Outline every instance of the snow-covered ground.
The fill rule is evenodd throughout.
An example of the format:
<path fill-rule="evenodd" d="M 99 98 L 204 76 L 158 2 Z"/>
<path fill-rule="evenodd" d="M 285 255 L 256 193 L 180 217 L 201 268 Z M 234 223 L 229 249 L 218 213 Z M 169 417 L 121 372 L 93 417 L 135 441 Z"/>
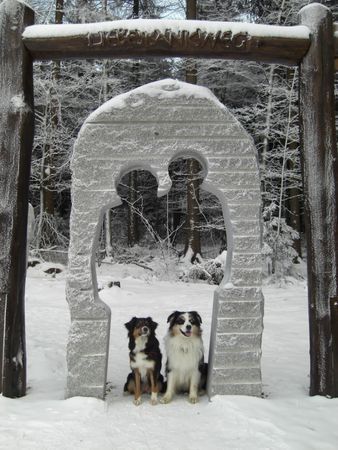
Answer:
<path fill-rule="evenodd" d="M 28 366 L 28 392 L 26 397 L 14 400 L 0 397 L 0 448 L 25 450 L 80 449 L 96 450 L 157 449 L 288 449 L 321 450 L 338 448 L 338 400 L 308 396 L 309 372 L 306 282 L 294 281 L 283 288 L 265 286 L 265 325 L 263 341 L 262 369 L 265 399 L 240 396 L 217 396 L 210 401 L 204 396 L 197 405 L 191 405 L 184 396 L 175 398 L 171 404 L 151 406 L 147 397 L 139 407 L 134 406 L 131 397 L 123 397 L 122 390 L 128 368 L 127 332 L 123 324 L 133 316 L 152 316 L 159 324 L 157 334 L 161 344 L 166 330 L 166 317 L 174 310 L 196 309 L 202 314 L 206 354 L 208 349 L 213 291 L 214 287 L 206 284 L 169 282 L 152 279 L 151 272 L 136 266 L 101 266 L 98 276 L 102 299 L 108 303 L 112 311 L 112 322 L 108 379 L 109 391 L 106 401 L 90 398 L 77 398 L 64 399 L 66 372 L 65 350 L 69 323 L 69 313 L 65 298 L 65 272 L 53 276 L 44 273 L 42 264 L 28 270 L 26 315 Z M 121 288 L 108 286 L 109 281 L 121 280 Z"/>

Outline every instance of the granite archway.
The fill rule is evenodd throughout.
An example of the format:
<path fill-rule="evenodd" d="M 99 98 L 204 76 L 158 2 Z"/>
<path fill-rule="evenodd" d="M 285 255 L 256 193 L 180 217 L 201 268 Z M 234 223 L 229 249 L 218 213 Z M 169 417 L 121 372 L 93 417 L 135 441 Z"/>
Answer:
<path fill-rule="evenodd" d="M 255 147 L 251 138 L 235 118 L 207 88 L 168 79 L 149 84 L 111 99 L 91 114 L 82 126 L 75 144 L 72 165 L 73 177 L 67 298 L 71 314 L 71 323 L 67 351 L 68 376 L 67 383 L 67 396 L 83 395 L 103 398 L 105 393 L 110 325 L 110 310 L 98 297 L 94 255 L 103 213 L 107 208 L 119 205 L 121 201 L 115 190 L 122 176 L 131 170 L 142 169 L 149 170 L 158 179 L 158 196 L 166 194 L 171 185 L 168 169 L 170 162 L 180 156 L 193 157 L 200 161 L 205 172 L 205 178 L 201 187 L 213 193 L 220 199 L 228 236 L 228 252 L 225 275 L 221 284 L 215 291 L 209 357 L 208 395 L 224 394 L 261 395 L 261 374 L 260 365 L 263 310 L 263 298 L 261 288 L 261 265 L 260 186 Z"/>

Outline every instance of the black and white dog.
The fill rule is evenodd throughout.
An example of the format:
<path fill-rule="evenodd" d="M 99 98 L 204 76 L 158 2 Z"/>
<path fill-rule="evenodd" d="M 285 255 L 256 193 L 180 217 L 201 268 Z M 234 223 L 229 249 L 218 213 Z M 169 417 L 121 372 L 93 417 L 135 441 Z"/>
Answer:
<path fill-rule="evenodd" d="M 166 373 L 167 371 L 167 388 L 164 396 L 161 401 L 163 403 L 169 403 L 176 392 L 188 392 L 190 402 L 195 404 L 198 400 L 198 391 L 205 389 L 207 373 L 207 364 L 204 363 L 204 351 L 201 326 L 202 321 L 200 315 L 195 311 L 185 312 L 175 311 L 168 317 L 169 327 L 165 342 L 167 358 Z"/>
<path fill-rule="evenodd" d="M 153 321 L 151 317 L 143 318 L 133 317 L 130 321 L 124 324 L 128 331 L 129 343 L 129 350 L 130 366 L 132 371 L 128 376 L 124 388 L 124 392 L 134 394 L 134 405 L 140 405 L 142 393 L 151 393 L 151 405 L 157 404 L 157 397 L 158 393 L 163 391 L 164 382 L 161 373 L 162 355 L 160 351 L 159 343 L 155 335 L 155 330 L 158 324 Z"/>

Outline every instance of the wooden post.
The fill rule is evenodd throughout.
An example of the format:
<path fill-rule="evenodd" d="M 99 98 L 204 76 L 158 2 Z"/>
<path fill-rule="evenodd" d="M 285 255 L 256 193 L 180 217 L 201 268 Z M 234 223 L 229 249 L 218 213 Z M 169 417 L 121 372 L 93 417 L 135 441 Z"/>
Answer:
<path fill-rule="evenodd" d="M 330 306 L 330 299 L 337 296 L 337 270 L 338 248 L 337 223 L 337 177 L 337 154 L 335 130 L 334 89 L 334 46 L 332 22 L 332 15 L 329 9 L 319 4 L 310 4 L 300 11 L 301 24 L 308 26 L 312 34 L 310 49 L 300 64 L 300 125 L 302 146 L 301 155 L 305 202 L 305 214 L 308 260 L 308 286 L 310 338 L 310 395 L 323 395 L 331 397 L 337 396 L 337 381 L 334 374 L 334 348 L 338 349 L 337 337 L 333 332 L 334 324 L 331 319 Z"/>
<path fill-rule="evenodd" d="M 4 396 L 13 398 L 25 395 L 26 389 L 26 360 L 25 337 L 24 304 L 25 291 L 28 194 L 34 118 L 33 109 L 32 60 L 23 45 L 21 36 L 25 27 L 34 23 L 34 12 L 26 5 L 14 0 L 7 0 L 0 4 L 0 96 L 1 100 L 0 119 L 0 309 L 1 322 L 0 337 L 0 361 L 1 377 L 0 390 Z"/>
<path fill-rule="evenodd" d="M 338 296 L 330 299 L 331 326 L 332 328 L 332 343 L 333 365 L 333 370 L 334 388 L 333 397 L 338 397 Z"/>

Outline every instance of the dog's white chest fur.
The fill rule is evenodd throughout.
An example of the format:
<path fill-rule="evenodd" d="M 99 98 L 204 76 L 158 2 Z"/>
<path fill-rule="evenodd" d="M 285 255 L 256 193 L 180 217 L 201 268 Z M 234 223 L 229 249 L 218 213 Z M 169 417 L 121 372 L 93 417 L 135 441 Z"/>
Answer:
<path fill-rule="evenodd" d="M 145 349 L 147 341 L 147 337 L 141 336 L 135 339 L 135 347 L 133 351 L 134 355 L 134 361 L 131 361 L 130 364 L 131 369 L 139 369 L 140 373 L 142 379 L 146 377 L 147 371 L 149 369 L 154 369 L 154 361 L 147 359 L 147 355 L 142 351 Z"/>
<path fill-rule="evenodd" d="M 170 371 L 174 372 L 176 387 L 180 389 L 186 389 L 189 385 L 192 375 L 198 371 L 199 364 L 204 355 L 203 343 L 202 339 L 199 337 L 184 338 L 180 336 L 167 336 L 165 342 L 169 372 Z"/>

